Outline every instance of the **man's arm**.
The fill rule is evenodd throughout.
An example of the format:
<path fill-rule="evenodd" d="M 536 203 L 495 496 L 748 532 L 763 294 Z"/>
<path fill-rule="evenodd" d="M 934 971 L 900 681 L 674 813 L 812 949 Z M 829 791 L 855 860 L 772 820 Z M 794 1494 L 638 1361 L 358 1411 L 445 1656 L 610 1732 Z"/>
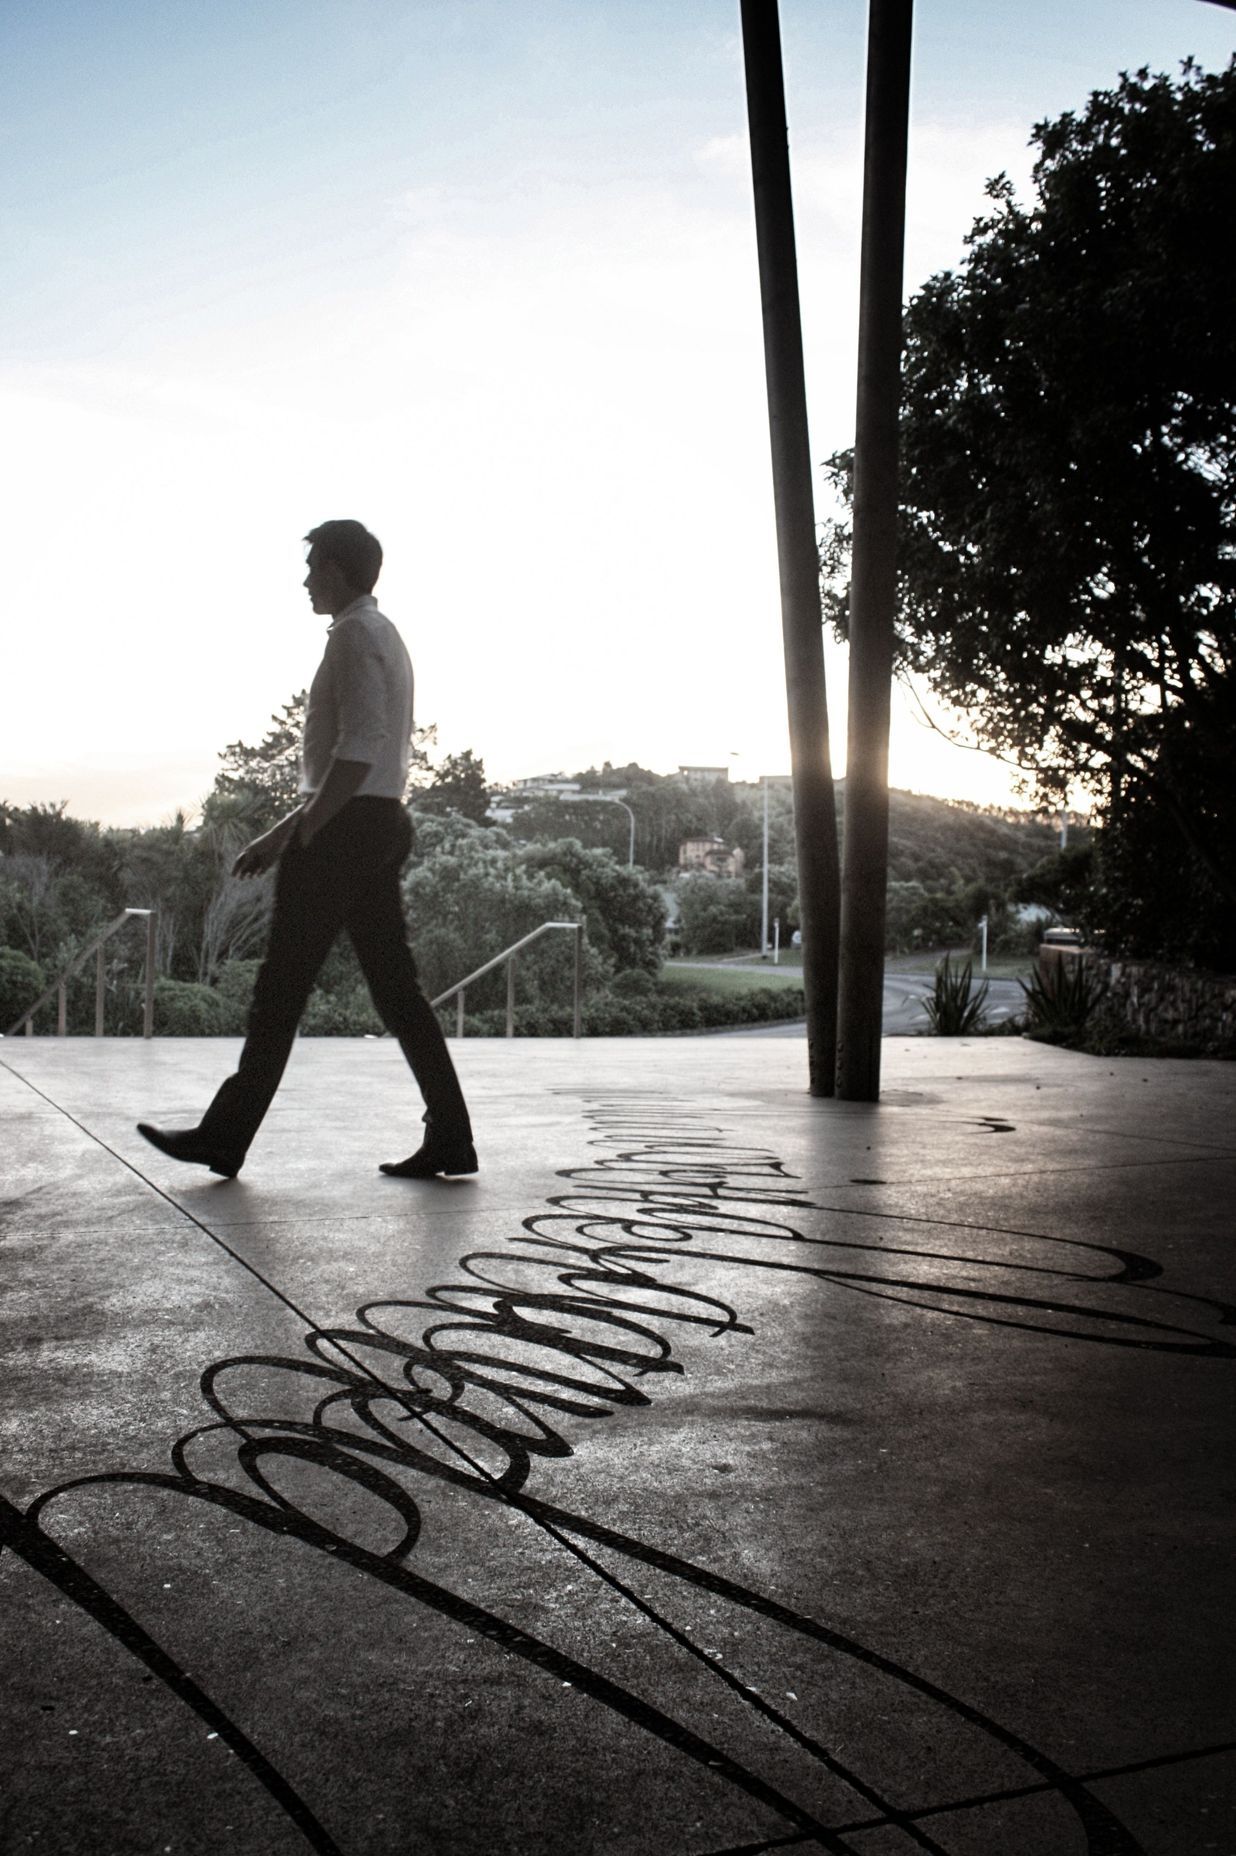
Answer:
<path fill-rule="evenodd" d="M 232 873 L 236 876 L 255 876 L 270 868 L 293 840 L 306 846 L 359 790 L 369 770 L 369 762 L 333 758 L 326 777 L 318 791 L 264 834 L 245 847 L 233 862 Z"/>
<path fill-rule="evenodd" d="M 370 768 L 370 761 L 333 758 L 324 781 L 316 793 L 312 795 L 296 814 L 295 841 L 303 846 L 308 844 L 359 790 Z"/>

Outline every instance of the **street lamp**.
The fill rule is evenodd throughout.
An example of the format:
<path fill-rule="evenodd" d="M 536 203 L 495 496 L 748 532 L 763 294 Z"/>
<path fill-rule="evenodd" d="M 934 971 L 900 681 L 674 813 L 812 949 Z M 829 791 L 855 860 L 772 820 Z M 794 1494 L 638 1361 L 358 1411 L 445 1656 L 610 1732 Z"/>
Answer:
<path fill-rule="evenodd" d="M 561 793 L 556 796 L 564 803 L 612 803 L 621 807 L 626 813 L 630 822 L 629 831 L 628 867 L 633 867 L 634 859 L 636 821 L 634 812 L 624 800 L 612 794 L 598 793 Z"/>
<path fill-rule="evenodd" d="M 760 783 L 763 789 L 763 843 L 762 866 L 762 897 L 761 958 L 767 958 L 768 949 L 769 899 L 768 865 L 769 861 L 769 789 L 771 785 L 787 786 L 792 784 L 792 776 L 778 776 L 760 775 Z"/>

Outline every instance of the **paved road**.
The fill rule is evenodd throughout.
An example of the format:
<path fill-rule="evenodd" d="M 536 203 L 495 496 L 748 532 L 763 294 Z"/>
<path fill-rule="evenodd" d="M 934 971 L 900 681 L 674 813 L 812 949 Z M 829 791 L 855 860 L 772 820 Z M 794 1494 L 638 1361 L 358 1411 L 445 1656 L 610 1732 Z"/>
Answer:
<path fill-rule="evenodd" d="M 884 1031 L 886 1035 L 918 1031 L 926 1026 L 927 1016 L 921 1000 L 932 991 L 933 980 L 931 975 L 886 973 L 884 983 Z M 1022 1012 L 1024 999 L 1020 985 L 1015 979 L 991 978 L 985 1013 L 989 1022 L 1002 1022 Z"/>
<path fill-rule="evenodd" d="M 925 973 L 885 972 L 883 1010 L 883 1030 L 885 1035 L 909 1035 L 926 1029 L 927 1017 L 922 1000 L 932 990 L 933 976 Z M 988 1022 L 1002 1022 L 1019 1014 L 1023 1008 L 1023 995 L 1019 983 L 1015 979 L 991 978 L 986 1006 Z M 796 1020 L 778 1024 L 736 1028 L 726 1033 L 731 1035 L 796 1037 L 804 1035 L 804 1021 Z M 760 962 L 725 962 L 745 970 L 765 970 Z M 704 969 L 717 963 L 674 961 L 675 968 L 697 967 Z"/>

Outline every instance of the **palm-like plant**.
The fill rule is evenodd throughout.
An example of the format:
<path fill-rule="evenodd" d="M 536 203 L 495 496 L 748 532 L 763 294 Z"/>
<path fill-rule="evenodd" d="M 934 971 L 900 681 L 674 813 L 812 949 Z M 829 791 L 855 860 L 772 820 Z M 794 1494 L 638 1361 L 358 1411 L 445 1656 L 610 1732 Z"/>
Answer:
<path fill-rule="evenodd" d="M 1037 964 L 1029 983 L 1019 982 L 1026 997 L 1032 1034 L 1049 1041 L 1062 1042 L 1079 1035 L 1106 994 L 1108 987 L 1085 960 L 1073 958 L 1054 962 L 1049 966 Z"/>
<path fill-rule="evenodd" d="M 948 954 L 936 968 L 932 993 L 926 996 L 924 1002 L 929 1021 L 931 1034 L 939 1036 L 961 1036 L 978 1031 L 984 1020 L 989 985 L 985 979 L 975 991 L 973 987 L 971 960 L 954 969 Z"/>

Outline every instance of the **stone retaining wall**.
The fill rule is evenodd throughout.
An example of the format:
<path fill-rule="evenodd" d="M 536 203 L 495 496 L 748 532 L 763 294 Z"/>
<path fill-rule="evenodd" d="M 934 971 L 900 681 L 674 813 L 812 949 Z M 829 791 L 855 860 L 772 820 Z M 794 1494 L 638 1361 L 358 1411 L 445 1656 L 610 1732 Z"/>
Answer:
<path fill-rule="evenodd" d="M 1204 1047 L 1236 1045 L 1236 976 L 1213 976 L 1156 963 L 1111 959 L 1097 949 L 1043 945 L 1039 953 L 1040 966 L 1046 973 L 1054 963 L 1081 958 L 1107 986 L 1107 995 L 1097 1017 L 1113 1027 L 1121 1027 L 1158 1040 Z"/>

